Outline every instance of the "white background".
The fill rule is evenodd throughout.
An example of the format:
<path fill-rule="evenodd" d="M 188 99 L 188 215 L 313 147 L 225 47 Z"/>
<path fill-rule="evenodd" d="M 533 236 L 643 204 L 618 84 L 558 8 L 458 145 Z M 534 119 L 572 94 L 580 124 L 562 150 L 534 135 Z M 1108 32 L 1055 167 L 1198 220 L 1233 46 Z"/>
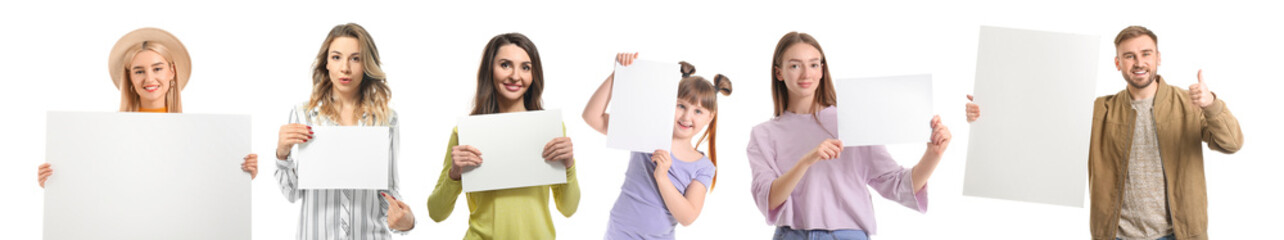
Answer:
<path fill-rule="evenodd" d="M 1211 236 L 1224 240 L 1278 235 L 1276 216 L 1284 215 L 1279 203 L 1281 157 L 1271 151 L 1282 145 L 1278 96 L 1281 41 L 1279 6 L 1268 3 L 1242 4 L 1222 2 L 1197 5 L 1124 1 L 1099 2 L 1067 1 L 1044 3 L 1017 1 L 868 3 L 864 2 L 653 2 L 599 3 L 462 2 L 401 4 L 363 1 L 283 3 L 265 1 L 56 3 L 41 1 L 6 1 L 0 9 L 0 22 L 7 24 L 0 42 L 0 71 L 6 77 L 0 101 L 5 103 L 1 168 L 6 216 L 0 222 L 7 239 L 38 239 L 41 231 L 42 190 L 36 185 L 36 166 L 44 161 L 44 113 L 49 110 L 115 111 L 120 103 L 105 66 L 110 47 L 122 35 L 139 27 L 162 27 L 179 37 L 191 52 L 195 68 L 184 96 L 186 112 L 253 114 L 253 150 L 261 155 L 259 178 L 253 181 L 254 235 L 256 239 L 293 239 L 300 207 L 284 200 L 272 175 L 277 129 L 287 120 L 288 108 L 309 98 L 310 66 L 329 28 L 352 21 L 365 26 L 377 42 L 393 92 L 392 106 L 401 114 L 402 149 L 399 167 L 402 194 L 419 220 L 408 239 L 460 239 L 468 226 L 465 200 L 444 223 L 431 222 L 425 204 L 440 172 L 448 136 L 457 118 L 468 113 L 482 48 L 492 35 L 518 31 L 532 38 L 542 54 L 546 80 L 544 106 L 563 109 L 569 134 L 574 139 L 583 198 L 573 218 L 553 217 L 559 236 L 566 239 L 599 239 L 602 235 L 626 168 L 627 152 L 604 148 L 605 138 L 578 120 L 578 112 L 612 68 L 611 59 L 620 51 L 640 51 L 642 59 L 682 59 L 697 65 L 698 75 L 726 74 L 735 84 L 735 93 L 721 100 L 720 182 L 709 196 L 701 217 L 690 227 L 679 227 L 678 236 L 687 239 L 766 239 L 773 230 L 756 209 L 749 193 L 750 173 L 743 152 L 751 127 L 772 117 L 768 67 L 774 46 L 782 34 L 795 30 L 813 34 L 825 48 L 832 74 L 837 78 L 933 73 L 936 109 L 953 131 L 954 141 L 930 182 L 930 208 L 924 215 L 887 201 L 876 201 L 880 239 L 931 239 L 961 236 L 968 239 L 1088 238 L 1088 211 L 1084 209 L 961 196 L 961 187 L 968 129 L 963 112 L 964 96 L 972 88 L 978 27 L 984 25 L 1102 35 L 1099 77 L 1097 95 L 1113 94 L 1126 86 L 1111 63 L 1113 36 L 1126 25 L 1144 25 L 1157 32 L 1163 59 L 1159 72 L 1174 85 L 1185 87 L 1195 82 L 1196 69 L 1204 68 L 1207 83 L 1240 119 L 1247 145 L 1234 156 L 1205 151 Z M 915 163 L 923 151 L 923 145 L 890 145 L 894 157 L 907 166 Z M 157 188 L 156 201 L 180 201 Z"/>

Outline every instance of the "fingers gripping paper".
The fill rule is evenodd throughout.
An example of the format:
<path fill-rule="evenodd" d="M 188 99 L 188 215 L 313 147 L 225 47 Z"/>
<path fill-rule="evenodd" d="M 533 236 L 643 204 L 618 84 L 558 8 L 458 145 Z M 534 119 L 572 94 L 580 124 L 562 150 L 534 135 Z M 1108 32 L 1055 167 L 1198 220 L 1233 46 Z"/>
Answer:
<path fill-rule="evenodd" d="M 987 27 L 981 27 L 980 34 L 974 94 L 976 103 L 980 106 L 982 115 L 971 127 L 964 183 L 964 195 L 1079 207 L 1083 207 L 1092 112 L 1098 60 L 1099 37 L 1095 36 Z"/>
<path fill-rule="evenodd" d="M 459 145 L 470 145 L 480 151 L 483 162 L 480 166 L 463 170 L 461 182 L 464 192 L 470 192 L 523 187 L 566 183 L 567 179 L 565 166 L 560 162 L 548 162 L 543 157 L 543 150 L 548 142 L 563 135 L 563 128 L 560 110 L 549 110 L 512 113 L 487 114 L 466 117 L 458 124 L 458 135 Z"/>
<path fill-rule="evenodd" d="M 246 115 L 211 115 L 201 114 L 49 112 L 47 117 L 46 160 L 56 172 L 46 182 L 44 212 L 44 240 L 75 239 L 250 239 L 251 221 L 250 174 L 240 170 L 243 159 L 250 151 L 250 117 Z"/>

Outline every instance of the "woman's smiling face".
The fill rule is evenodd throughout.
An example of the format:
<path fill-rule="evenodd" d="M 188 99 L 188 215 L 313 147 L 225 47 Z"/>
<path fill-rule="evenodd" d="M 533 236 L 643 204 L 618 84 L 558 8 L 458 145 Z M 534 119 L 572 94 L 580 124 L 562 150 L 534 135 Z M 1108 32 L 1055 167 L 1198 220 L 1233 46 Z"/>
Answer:
<path fill-rule="evenodd" d="M 155 51 L 145 50 L 136 54 L 130 65 L 129 73 L 131 84 L 133 89 L 139 96 L 141 102 L 154 102 L 163 99 L 166 95 L 175 76 L 174 66 L 162 56 Z"/>
<path fill-rule="evenodd" d="M 531 84 L 532 78 L 532 62 L 527 51 L 514 44 L 509 44 L 500 47 L 494 57 L 492 71 L 495 89 L 504 100 L 509 102 L 521 100 Z"/>

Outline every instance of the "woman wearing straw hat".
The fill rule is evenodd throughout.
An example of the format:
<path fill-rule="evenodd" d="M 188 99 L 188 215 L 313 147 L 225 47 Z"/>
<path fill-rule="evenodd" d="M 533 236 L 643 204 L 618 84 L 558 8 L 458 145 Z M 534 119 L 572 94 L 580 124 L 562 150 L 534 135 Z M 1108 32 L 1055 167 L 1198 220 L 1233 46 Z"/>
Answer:
<path fill-rule="evenodd" d="M 109 71 L 116 87 L 121 91 L 120 112 L 178 113 L 182 112 L 180 93 L 185 86 L 190 75 L 191 61 L 187 51 L 180 41 L 170 33 L 156 28 L 142 28 L 133 31 L 120 38 L 111 51 L 109 58 Z M 252 180 L 257 174 L 257 154 L 248 154 L 243 159 L 242 170 L 250 173 Z M 53 171 L 49 163 L 44 163 L 38 167 L 38 183 L 43 188 L 46 180 L 51 176 Z"/>

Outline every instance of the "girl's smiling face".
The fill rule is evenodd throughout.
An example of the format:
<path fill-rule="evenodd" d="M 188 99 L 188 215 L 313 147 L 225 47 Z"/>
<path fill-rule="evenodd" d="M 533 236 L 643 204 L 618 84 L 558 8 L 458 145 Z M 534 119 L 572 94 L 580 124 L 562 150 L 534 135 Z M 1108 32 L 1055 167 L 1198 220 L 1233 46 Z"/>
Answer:
<path fill-rule="evenodd" d="M 138 53 L 130 64 L 130 79 L 133 90 L 138 93 L 140 102 L 147 103 L 151 103 L 159 101 L 163 102 L 166 95 L 175 76 L 175 69 L 173 65 L 157 52 L 149 50 L 145 50 Z"/>
<path fill-rule="evenodd" d="M 492 68 L 495 90 L 506 102 L 520 101 L 532 82 L 532 62 L 526 50 L 514 44 L 509 44 L 500 47 L 495 55 Z"/>
<path fill-rule="evenodd" d="M 675 118 L 673 134 L 674 139 L 689 140 L 697 134 L 702 129 L 710 123 L 715 113 L 702 106 L 698 103 L 685 100 L 679 99 L 675 107 Z"/>

